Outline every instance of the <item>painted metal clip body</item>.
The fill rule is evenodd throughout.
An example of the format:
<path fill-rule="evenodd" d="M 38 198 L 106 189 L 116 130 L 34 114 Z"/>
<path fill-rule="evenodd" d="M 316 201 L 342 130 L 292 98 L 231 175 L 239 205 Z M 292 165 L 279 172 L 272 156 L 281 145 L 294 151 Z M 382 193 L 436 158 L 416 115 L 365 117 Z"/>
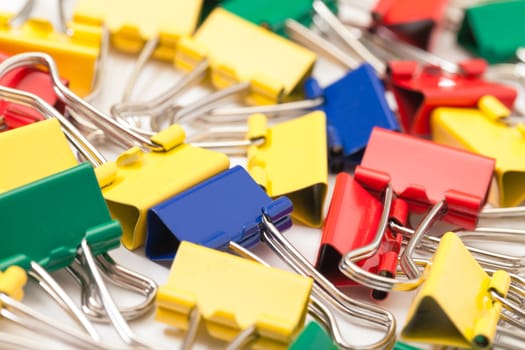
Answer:
<path fill-rule="evenodd" d="M 312 283 L 311 279 L 288 272 L 265 266 L 259 263 L 187 242 L 182 242 L 171 268 L 167 283 L 160 287 L 157 299 L 156 319 L 179 328 L 188 329 L 188 315 L 195 309 L 199 312 L 206 327 L 211 336 L 220 339 L 231 341 L 241 332 L 255 326 L 259 337 L 253 342 L 253 347 L 258 348 L 284 349 L 299 332 L 305 320 Z"/>
<path fill-rule="evenodd" d="M 247 248 L 251 247 L 260 242 L 260 226 L 263 207 L 272 215 L 272 219 L 280 230 L 288 229 L 292 223 L 288 215 L 292 209 L 290 200 L 272 200 L 241 166 L 236 166 L 217 175 L 183 192 L 152 208 L 148 214 L 148 233 L 145 247 L 146 255 L 153 260 L 173 260 L 180 242 L 187 241 L 216 249 L 226 249 L 231 240 Z"/>
<path fill-rule="evenodd" d="M 196 28 L 203 0 L 186 1 L 182 0 L 153 0 L 148 2 L 147 6 L 139 2 L 134 3 L 124 0 L 80 0 L 75 3 L 73 14 L 73 22 L 97 27 L 106 26 L 111 34 L 111 41 L 114 47 L 125 52 L 138 53 L 143 47 L 145 43 L 155 37 L 159 37 L 159 42 L 153 54 L 156 58 L 164 60 L 173 60 L 178 40 L 182 37 L 191 35 Z"/>
<path fill-rule="evenodd" d="M 374 240 L 381 215 L 384 209 L 382 201 L 375 192 L 370 190 L 349 174 L 342 172 L 337 175 L 331 203 L 324 225 L 316 265 L 317 269 L 338 286 L 356 285 L 356 283 L 344 276 L 339 270 L 339 263 L 343 255 L 348 252 L 370 244 Z M 398 235 L 387 229 L 377 250 L 371 257 L 357 262 L 360 267 L 372 273 L 394 278 L 397 270 L 398 258 L 401 248 L 402 236 Z M 403 200 L 395 199 L 389 217 L 397 222 L 406 223 L 408 216 L 408 207 Z"/>
<path fill-rule="evenodd" d="M 490 95 L 480 98 L 478 109 L 468 108 L 436 108 L 432 114 L 431 122 L 433 139 L 438 143 L 461 148 L 479 154 L 496 159 L 495 172 L 498 189 L 498 205 L 505 207 L 511 207 L 519 205 L 525 198 L 525 189 L 523 185 L 525 177 L 525 164 L 523 160 L 525 153 L 525 136 L 523 125 L 519 124 L 514 126 L 507 125 L 503 119 L 510 116 L 510 111 L 499 101 Z"/>
<path fill-rule="evenodd" d="M 343 168 L 359 163 L 374 126 L 392 130 L 399 130 L 399 125 L 386 100 L 384 88 L 372 66 L 368 64 L 362 64 L 356 69 L 348 73 L 340 79 L 323 89 L 320 88 L 315 80 L 310 78 L 305 85 L 305 90 L 308 98 L 322 97 L 324 101 L 321 109 L 326 113 L 330 169 L 335 172 L 339 172 Z"/>
<path fill-rule="evenodd" d="M 517 95 L 517 91 L 513 88 L 502 84 L 490 82 L 483 80 L 482 75 L 485 71 L 487 66 L 486 62 L 482 60 L 471 60 L 460 63 L 460 67 L 463 73 L 455 74 L 447 73 L 438 67 L 429 65 L 419 66 L 417 62 L 407 61 L 394 61 L 389 63 L 389 83 L 398 104 L 400 119 L 403 128 L 408 132 L 413 134 L 424 135 L 430 134 L 430 112 L 437 107 L 474 107 L 483 95 L 494 95 L 508 107 L 512 106 Z"/>
<path fill-rule="evenodd" d="M 102 37 L 102 28 L 76 23 L 70 25 L 71 34 L 57 33 L 50 22 L 40 19 L 30 19 L 17 28 L 12 28 L 9 24 L 9 16 L 0 14 L 0 51 L 10 55 L 31 51 L 39 51 L 47 53 L 54 58 L 60 70 L 61 76 L 68 80 L 71 89 L 81 96 L 87 96 L 91 91 L 96 70 L 96 63 L 99 56 Z"/>
<path fill-rule="evenodd" d="M 472 228 L 476 225 L 479 213 L 486 201 L 495 163 L 494 159 L 438 144 L 411 136 L 376 128 L 373 131 L 362 162 L 356 169 L 355 173 L 361 182 L 373 188 L 373 184 L 382 183 L 387 176 L 395 193 L 398 197 L 408 202 L 410 210 L 418 212 L 423 212 L 431 206 L 444 199 L 447 205 L 447 211 L 443 219 L 454 224 L 467 228 Z"/>
<path fill-rule="evenodd" d="M 211 80 L 215 87 L 224 88 L 239 82 L 250 82 L 250 91 L 246 100 L 252 104 L 269 104 L 279 102 L 295 93 L 297 89 L 310 74 L 316 59 L 316 55 L 304 48 L 221 8 L 217 8 L 208 17 L 196 32 L 194 36 L 181 39 L 175 59 L 175 64 L 185 70 L 191 70 L 204 59 L 208 59 L 211 69 Z"/>

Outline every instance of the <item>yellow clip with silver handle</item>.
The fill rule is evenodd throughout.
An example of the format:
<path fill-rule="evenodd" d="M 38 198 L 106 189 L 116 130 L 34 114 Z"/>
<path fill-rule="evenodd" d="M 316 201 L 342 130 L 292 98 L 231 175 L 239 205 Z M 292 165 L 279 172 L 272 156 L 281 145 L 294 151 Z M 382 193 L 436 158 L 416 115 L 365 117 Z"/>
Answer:
<path fill-rule="evenodd" d="M 499 300 L 492 297 L 494 293 L 505 299 L 511 283 L 510 275 L 501 269 L 489 276 L 476 261 L 465 247 L 458 236 L 453 233 L 449 232 L 444 235 L 438 248 L 432 260 L 427 266 L 425 272 L 426 280 L 414 299 L 408 313 L 406 324 L 402 332 L 402 337 L 410 341 L 422 342 L 476 349 L 489 349 L 494 341 L 503 305 Z"/>
<path fill-rule="evenodd" d="M 251 23 L 221 8 L 216 8 L 199 28 L 194 36 L 181 39 L 175 58 L 175 64 L 185 70 L 192 70 L 204 59 L 208 59 L 211 69 L 211 81 L 218 88 L 224 88 L 236 83 L 245 82 L 251 82 L 251 87 L 247 102 L 254 104 L 274 104 L 296 92 L 305 78 L 309 76 L 316 59 L 315 54 L 308 50 L 288 40 L 261 27 Z"/>
<path fill-rule="evenodd" d="M 69 24 L 68 33 L 57 32 L 49 21 L 42 19 L 29 19 L 20 26 L 15 28 L 10 25 L 11 14 L 0 13 L 0 51 L 10 55 L 31 51 L 36 51 L 48 53 L 53 57 L 57 64 L 63 77 L 69 80 L 69 87 L 80 96 L 86 96 L 91 92 L 94 84 L 98 60 L 100 55 L 103 36 L 102 28 L 75 23 Z"/>
<path fill-rule="evenodd" d="M 74 23 L 88 24 L 98 26 L 106 25 L 111 33 L 111 40 L 114 47 L 125 52 L 138 53 L 143 47 L 145 43 L 153 38 L 158 37 L 159 42 L 153 54 L 156 58 L 164 60 L 173 60 L 177 43 L 180 38 L 191 35 L 196 28 L 202 5 L 202 0 L 151 0 L 146 3 L 123 0 L 78 0 L 74 6 L 73 19 Z"/>
<path fill-rule="evenodd" d="M 431 117 L 432 137 L 435 142 L 459 148 L 496 159 L 495 171 L 498 188 L 499 205 L 503 207 L 513 207 L 522 202 L 525 198 L 525 139 L 523 124 L 510 124 L 507 121 L 511 112 L 502 103 L 492 96 L 483 96 L 478 103 L 478 109 L 466 108 L 455 108 L 441 107 L 434 110 Z"/>
<path fill-rule="evenodd" d="M 265 266 L 256 262 L 184 241 L 179 246 L 166 285 L 160 287 L 157 297 L 157 306 L 156 319 L 164 323 L 186 330 L 190 327 L 190 314 L 194 311 L 198 312 L 209 333 L 212 337 L 231 342 L 241 333 L 254 327 L 259 337 L 250 345 L 254 348 L 275 349 L 285 349 L 300 331 L 305 321 L 312 285 L 312 279 L 285 271 Z"/>
<path fill-rule="evenodd" d="M 292 216 L 307 225 L 317 227 L 321 226 L 323 218 L 323 205 L 326 194 L 328 177 L 327 160 L 326 119 L 324 113 L 319 110 L 300 117 L 268 127 L 264 135 L 264 142 L 250 146 L 247 153 L 247 169 L 258 184 L 264 187 L 269 196 L 273 198 L 286 195 L 293 202 L 294 208 Z M 253 138 L 261 133 L 261 124 L 265 123 L 266 117 L 261 114 L 256 114 L 249 117 L 249 137 Z"/>

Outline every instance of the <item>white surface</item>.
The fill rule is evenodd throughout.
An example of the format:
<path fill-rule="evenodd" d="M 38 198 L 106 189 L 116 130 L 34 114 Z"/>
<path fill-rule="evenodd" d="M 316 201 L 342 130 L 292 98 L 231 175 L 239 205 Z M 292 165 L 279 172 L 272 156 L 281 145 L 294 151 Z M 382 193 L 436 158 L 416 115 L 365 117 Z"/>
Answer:
<path fill-rule="evenodd" d="M 136 58 L 112 51 L 104 79 L 102 93 L 94 104 L 107 113 L 111 105 L 120 100 L 125 82 Z M 165 325 L 154 321 L 152 313 L 129 324 L 139 337 L 162 348 L 176 348 L 184 336 L 184 332 L 171 329 Z M 162 91 L 181 75 L 167 63 L 154 62 L 149 65 L 141 78 L 140 83 L 133 95 L 134 99 L 143 100 Z M 145 258 L 142 249 L 131 252 L 123 248 L 119 248 L 111 254 L 117 262 L 134 270 L 149 276 L 161 284 L 165 283 L 169 266 L 154 263 Z M 297 224 L 285 233 L 287 237 L 310 261 L 314 261 L 320 238 L 320 231 Z M 61 322 L 72 323 L 48 296 L 39 289 L 33 281 L 26 288 L 25 303 Z M 414 293 L 392 293 L 387 300 L 377 304 L 390 310 L 396 315 L 399 332 L 403 325 L 406 312 Z M 357 319 L 355 325 L 344 325 L 346 339 L 351 343 L 364 344 L 377 338 L 377 333 L 367 328 L 360 327 Z M 344 71 L 320 59 L 313 75 L 320 79 L 322 85 L 326 85 L 340 76 Z M 56 19 L 55 7 L 56 3 L 52 0 L 38 0 L 34 15 Z M 224 343 L 211 339 L 202 328 L 195 344 L 195 349 L 216 349 L 224 347 Z M 261 244 L 253 250 L 254 252 L 275 266 L 286 267 L 265 245 Z M 74 284 L 66 273 L 56 273 L 55 277 L 78 302 L 78 287 Z M 107 342 L 117 345 L 123 345 L 114 330 L 109 325 L 97 325 L 97 328 Z M 453 45 L 452 37 L 443 37 L 438 45 L 439 50 L 447 56 L 452 53 L 462 55 L 455 49 L 449 50 Z M 345 291 L 350 295 L 366 302 L 371 302 L 365 289 L 361 288 L 350 288 Z M 136 300 L 133 296 L 121 291 L 112 289 L 119 304 L 129 304 Z M 20 334 L 25 332 L 1 319 L 1 327 Z M 20 2 L 15 0 L 0 3 L 1 8 L 16 8 Z M 329 206 L 334 177 L 330 175 L 329 194 L 325 202 L 325 210 Z M 189 98 L 180 100 L 184 103 L 205 91 L 201 89 L 195 89 Z M 107 155 L 111 159 L 118 150 L 109 148 Z M 243 164 L 243 158 L 232 160 L 233 163 Z M 69 0 L 68 5 L 73 3 Z"/>

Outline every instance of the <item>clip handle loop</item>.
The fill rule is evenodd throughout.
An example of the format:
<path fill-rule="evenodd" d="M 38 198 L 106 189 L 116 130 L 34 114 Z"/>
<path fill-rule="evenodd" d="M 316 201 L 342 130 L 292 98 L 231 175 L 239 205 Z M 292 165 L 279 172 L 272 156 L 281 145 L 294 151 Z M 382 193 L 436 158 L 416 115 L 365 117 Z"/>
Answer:
<path fill-rule="evenodd" d="M 124 127 L 114 120 L 83 100 L 70 90 L 61 82 L 55 62 L 50 56 L 44 53 L 29 52 L 12 56 L 8 58 L 0 64 L 0 76 L 14 69 L 21 67 L 33 66 L 37 67 L 44 66 L 48 71 L 52 79 L 54 91 L 62 102 L 69 108 L 79 115 L 88 118 L 92 123 L 120 141 L 132 145 L 136 144 L 147 147 L 153 151 L 165 151 L 162 147 L 154 143 L 150 140 Z M 128 137 L 132 138 L 129 141 Z"/>

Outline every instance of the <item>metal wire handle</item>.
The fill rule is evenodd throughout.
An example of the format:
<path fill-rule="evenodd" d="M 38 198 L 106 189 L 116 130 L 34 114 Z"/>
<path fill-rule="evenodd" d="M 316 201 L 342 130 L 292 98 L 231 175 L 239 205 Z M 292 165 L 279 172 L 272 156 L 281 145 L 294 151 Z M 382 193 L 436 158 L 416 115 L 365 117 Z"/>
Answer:
<path fill-rule="evenodd" d="M 166 151 L 163 147 L 123 126 L 88 103 L 80 98 L 64 85 L 60 79 L 56 65 L 53 59 L 48 55 L 44 53 L 30 52 L 12 56 L 0 63 L 0 76 L 4 75 L 8 72 L 14 69 L 28 66 L 47 69 L 52 79 L 53 84 L 53 88 L 59 99 L 70 109 L 75 113 L 86 118 L 96 126 L 112 137 L 113 137 L 123 144 L 131 146 L 136 146 L 145 147 L 150 150 L 155 151 Z"/>

